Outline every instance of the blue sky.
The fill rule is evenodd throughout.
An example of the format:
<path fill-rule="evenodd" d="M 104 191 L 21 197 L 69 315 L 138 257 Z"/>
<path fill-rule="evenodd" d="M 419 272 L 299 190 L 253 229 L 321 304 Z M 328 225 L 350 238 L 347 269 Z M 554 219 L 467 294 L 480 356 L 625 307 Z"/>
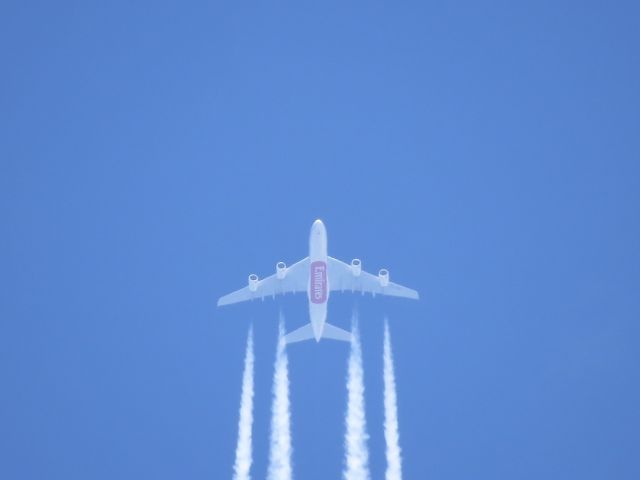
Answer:
<path fill-rule="evenodd" d="M 279 259 L 290 263 L 306 255 L 309 226 L 316 217 L 325 219 L 331 255 L 347 260 L 358 256 L 371 271 L 388 266 L 394 279 L 421 291 L 420 303 L 388 299 L 359 299 L 372 477 L 382 478 L 384 467 L 382 424 L 382 316 L 389 315 L 396 363 L 401 441 L 406 479 L 639 478 L 640 215 L 638 8 L 634 2 L 464 2 L 266 2 L 256 3 L 83 2 L 5 2 L 0 9 L 0 212 L 3 226 L 0 241 L 0 477 L 28 479 L 123 478 L 230 478 L 233 461 L 244 349 L 249 324 L 254 324 L 256 344 L 255 479 L 266 472 L 271 380 L 280 307 L 290 329 L 308 321 L 304 297 L 217 309 L 216 297 L 245 284 L 247 273 L 269 275 Z M 289 351 L 295 476 L 306 479 L 338 478 L 342 467 L 347 349 L 339 343 L 294 345 Z M 330 302 L 329 321 L 346 328 L 354 299 L 335 295 Z"/>

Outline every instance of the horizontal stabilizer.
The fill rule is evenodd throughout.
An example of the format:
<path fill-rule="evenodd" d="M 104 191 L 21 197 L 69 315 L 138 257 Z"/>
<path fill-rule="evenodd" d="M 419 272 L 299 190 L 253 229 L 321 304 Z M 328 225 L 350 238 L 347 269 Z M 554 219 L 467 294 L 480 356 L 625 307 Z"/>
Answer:
<path fill-rule="evenodd" d="M 351 342 L 352 338 L 351 333 L 345 330 L 325 322 L 324 329 L 322 334 L 322 338 L 332 339 L 340 341 Z"/>
<path fill-rule="evenodd" d="M 297 342 L 314 339 L 314 333 L 310 322 L 302 327 L 297 329 L 286 335 L 285 334 L 284 340 L 286 344 L 296 343 Z"/>
<path fill-rule="evenodd" d="M 285 343 L 288 344 L 315 339 L 314 331 L 310 323 L 293 331 L 285 336 L 284 339 Z M 348 342 L 351 342 L 352 336 L 350 332 L 335 326 L 325 322 L 321 337 L 323 339 L 329 339 Z"/>

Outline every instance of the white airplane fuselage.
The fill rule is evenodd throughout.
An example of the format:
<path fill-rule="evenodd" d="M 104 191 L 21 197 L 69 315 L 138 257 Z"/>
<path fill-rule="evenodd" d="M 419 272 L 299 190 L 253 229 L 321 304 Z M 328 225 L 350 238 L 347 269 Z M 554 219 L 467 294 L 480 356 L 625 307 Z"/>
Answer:
<path fill-rule="evenodd" d="M 327 267 L 327 239 L 326 228 L 321 220 L 316 220 L 313 224 L 311 229 L 310 238 L 309 264 L 310 266 L 308 288 L 309 310 L 310 320 L 316 341 L 319 341 L 322 335 L 327 316 L 327 305 L 330 291 L 328 282 Z"/>
<path fill-rule="evenodd" d="M 309 322 L 283 336 L 284 342 L 288 344 L 314 339 L 318 342 L 324 338 L 338 341 L 353 342 L 353 334 L 327 321 L 327 306 L 332 285 L 336 290 L 356 293 L 418 299 L 419 295 L 417 291 L 389 281 L 389 270 L 381 269 L 377 275 L 364 271 L 360 259 L 354 258 L 350 263 L 328 256 L 326 227 L 319 218 L 312 224 L 309 240 L 309 255 L 287 267 L 284 262 L 278 262 L 274 273 L 260 280 L 256 274 L 249 274 L 247 285 L 219 298 L 216 305 L 221 306 L 281 295 L 306 291 L 309 309 Z"/>

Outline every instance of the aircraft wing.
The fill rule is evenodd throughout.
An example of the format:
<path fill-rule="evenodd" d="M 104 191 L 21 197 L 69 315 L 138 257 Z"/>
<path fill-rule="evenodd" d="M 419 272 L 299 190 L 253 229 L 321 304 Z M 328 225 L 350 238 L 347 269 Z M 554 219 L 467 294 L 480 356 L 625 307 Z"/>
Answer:
<path fill-rule="evenodd" d="M 417 291 L 389 281 L 387 286 L 382 286 L 379 277 L 363 270 L 356 277 L 353 273 L 351 265 L 341 261 L 332 257 L 328 257 L 328 272 L 329 286 L 332 291 L 338 290 L 342 291 L 347 290 L 370 293 L 374 295 L 379 294 L 414 299 L 418 299 L 419 295 Z"/>
<path fill-rule="evenodd" d="M 221 306 L 251 300 L 258 298 L 262 299 L 265 297 L 288 293 L 306 292 L 308 287 L 309 271 L 309 258 L 307 257 L 287 268 L 285 276 L 281 279 L 275 274 L 258 281 L 254 291 L 248 286 L 221 297 L 216 305 Z"/>

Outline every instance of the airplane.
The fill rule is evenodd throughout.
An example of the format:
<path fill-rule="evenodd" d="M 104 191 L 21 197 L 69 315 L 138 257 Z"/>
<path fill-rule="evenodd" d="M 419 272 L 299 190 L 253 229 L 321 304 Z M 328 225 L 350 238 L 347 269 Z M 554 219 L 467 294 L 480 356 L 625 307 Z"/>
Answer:
<path fill-rule="evenodd" d="M 276 264 L 276 273 L 261 280 L 254 273 L 248 276 L 248 286 L 221 297 L 217 303 L 218 307 L 245 301 L 288 293 L 306 292 L 309 302 L 310 323 L 286 335 L 284 339 L 287 344 L 314 339 L 318 342 L 323 338 L 351 342 L 351 333 L 327 322 L 327 305 L 330 292 L 338 290 L 385 295 L 415 299 L 419 298 L 418 292 L 390 281 L 388 269 L 381 269 L 377 276 L 362 270 L 362 263 L 358 258 L 354 259 L 348 264 L 327 255 L 327 235 L 325 226 L 319 218 L 312 224 L 309 245 L 309 256 L 288 267 L 283 261 Z"/>

